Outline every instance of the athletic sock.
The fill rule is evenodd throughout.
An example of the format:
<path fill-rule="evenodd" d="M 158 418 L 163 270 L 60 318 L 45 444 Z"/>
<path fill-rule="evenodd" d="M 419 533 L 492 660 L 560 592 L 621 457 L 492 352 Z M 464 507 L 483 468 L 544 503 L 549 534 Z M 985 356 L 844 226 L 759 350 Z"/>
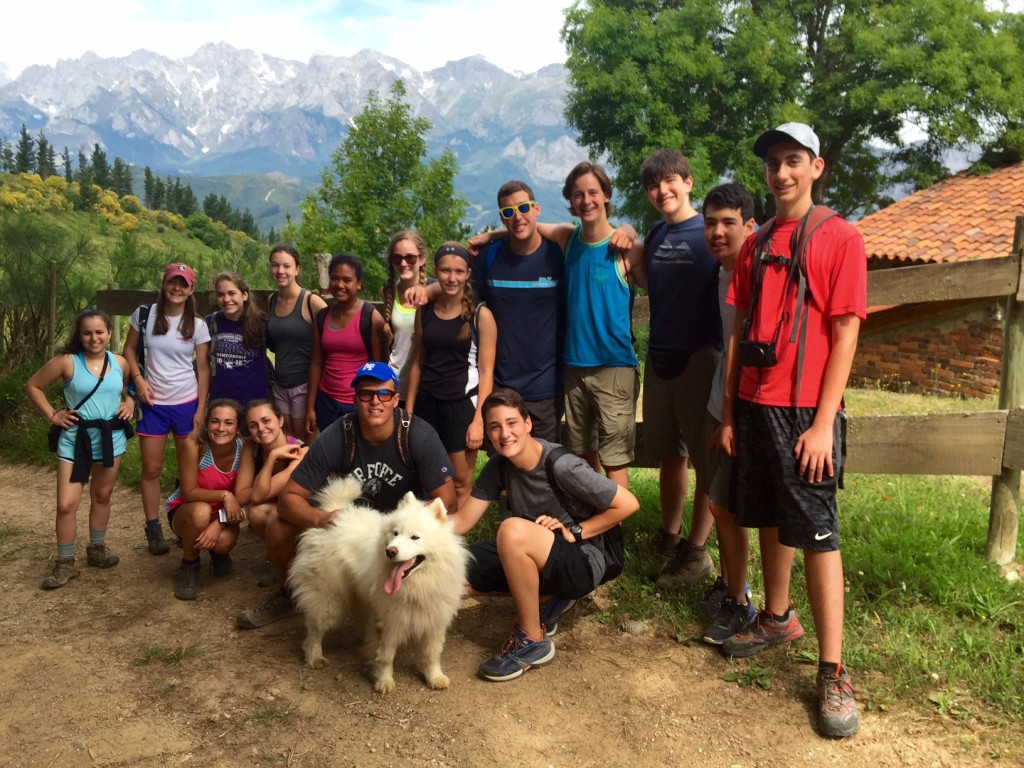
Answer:
<path fill-rule="evenodd" d="M 181 562 L 183 567 L 196 567 L 200 565 L 200 557 L 190 560 L 183 557 Z"/>
<path fill-rule="evenodd" d="M 90 544 L 101 544 L 105 543 L 105 529 L 101 530 L 95 530 L 91 528 L 89 530 L 89 540 Z"/>
<path fill-rule="evenodd" d="M 842 664 L 837 662 L 837 663 L 823 661 L 819 661 L 818 668 L 818 674 L 821 675 L 840 676 L 843 670 Z"/>
<path fill-rule="evenodd" d="M 791 615 L 792 608 L 788 608 L 782 615 L 772 613 L 772 615 L 775 620 L 780 623 L 784 623 L 788 621 Z"/>
<path fill-rule="evenodd" d="M 73 541 L 68 544 L 58 544 L 57 548 L 58 558 L 70 558 L 74 556 L 75 546 L 75 542 Z"/>

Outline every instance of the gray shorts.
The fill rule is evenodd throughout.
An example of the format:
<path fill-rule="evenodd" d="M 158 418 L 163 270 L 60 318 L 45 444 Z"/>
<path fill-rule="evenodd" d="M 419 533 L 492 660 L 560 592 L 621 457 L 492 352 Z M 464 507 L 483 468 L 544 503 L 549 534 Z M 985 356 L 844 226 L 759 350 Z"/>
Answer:
<path fill-rule="evenodd" d="M 308 382 L 295 387 L 283 388 L 275 384 L 273 388 L 274 399 L 280 411 L 285 415 L 295 419 L 305 420 L 308 398 Z"/>
<path fill-rule="evenodd" d="M 684 371 L 671 379 L 662 379 L 656 373 L 649 357 L 645 363 L 644 389 L 642 407 L 644 428 L 643 435 L 646 458 L 659 462 L 680 456 L 688 456 L 697 473 L 702 473 L 707 462 L 706 441 L 702 439 L 711 387 L 721 354 L 709 345 L 693 352 Z"/>
<path fill-rule="evenodd" d="M 716 431 L 721 424 L 710 412 L 706 412 L 704 431 L 702 442 L 706 451 L 706 470 L 698 476 L 698 492 L 707 493 L 712 504 L 725 509 L 729 509 L 729 499 L 733 462 L 733 458 L 723 450 L 707 448 L 715 429 Z"/>

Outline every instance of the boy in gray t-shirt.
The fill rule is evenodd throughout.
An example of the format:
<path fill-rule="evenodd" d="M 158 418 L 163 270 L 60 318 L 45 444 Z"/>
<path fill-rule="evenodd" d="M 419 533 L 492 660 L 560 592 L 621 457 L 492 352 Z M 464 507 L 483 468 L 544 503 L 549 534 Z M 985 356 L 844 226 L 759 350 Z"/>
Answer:
<path fill-rule="evenodd" d="M 488 505 L 506 491 L 509 511 L 501 518 L 495 541 L 475 543 L 470 549 L 474 557 L 468 575 L 470 595 L 512 594 L 518 618 L 501 652 L 480 664 L 480 676 L 492 681 L 506 681 L 520 676 L 530 667 L 544 665 L 553 659 L 556 651 L 550 637 L 557 629 L 557 619 L 577 598 L 585 596 L 606 579 L 607 570 L 614 556 L 610 548 L 621 545 L 605 535 L 640 507 L 636 498 L 627 490 L 594 470 L 581 458 L 569 452 L 550 459 L 562 447 L 531 437 L 532 424 L 524 400 L 512 389 L 500 389 L 492 393 L 483 405 L 484 426 L 496 453 L 480 473 L 469 500 L 452 516 L 457 534 L 465 534 L 480 520 Z M 595 514 L 577 522 L 561 502 L 567 497 L 593 509 Z M 541 607 L 541 594 L 552 598 Z M 548 471 L 558 487 L 552 489 Z"/>

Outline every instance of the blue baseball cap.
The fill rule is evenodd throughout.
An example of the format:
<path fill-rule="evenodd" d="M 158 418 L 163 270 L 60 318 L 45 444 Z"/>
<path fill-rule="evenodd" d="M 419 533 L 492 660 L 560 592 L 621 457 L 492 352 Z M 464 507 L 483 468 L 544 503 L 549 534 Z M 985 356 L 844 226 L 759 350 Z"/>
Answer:
<path fill-rule="evenodd" d="M 350 385 L 354 388 L 359 380 L 365 378 L 369 378 L 381 381 L 393 381 L 397 390 L 399 384 L 398 377 L 388 363 L 376 361 L 370 361 L 361 366 L 352 380 Z"/>

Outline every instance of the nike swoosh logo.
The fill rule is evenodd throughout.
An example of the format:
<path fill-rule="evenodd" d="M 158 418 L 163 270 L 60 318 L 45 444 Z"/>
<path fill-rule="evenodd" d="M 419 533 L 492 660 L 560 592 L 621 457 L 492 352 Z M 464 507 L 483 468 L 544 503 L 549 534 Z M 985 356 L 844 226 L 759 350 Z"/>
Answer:
<path fill-rule="evenodd" d="M 832 535 L 832 531 L 824 534 L 815 534 L 815 540 L 821 541 L 822 540 L 826 539 Z"/>

